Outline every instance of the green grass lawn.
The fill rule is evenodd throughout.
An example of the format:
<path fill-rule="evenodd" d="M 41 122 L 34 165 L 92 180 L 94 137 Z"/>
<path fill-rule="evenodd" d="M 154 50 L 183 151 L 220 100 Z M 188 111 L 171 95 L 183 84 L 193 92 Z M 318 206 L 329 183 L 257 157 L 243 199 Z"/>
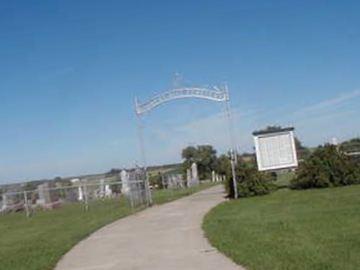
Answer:
<path fill-rule="evenodd" d="M 64 254 L 78 242 L 99 228 L 120 218 L 128 215 L 134 212 L 128 205 L 124 199 L 112 200 L 98 201 L 90 204 L 89 211 L 84 212 L 81 204 L 75 203 L 66 205 L 59 209 L 51 211 L 42 211 L 36 212 L 32 218 L 26 218 L 23 213 L 18 213 L 0 216 L 0 270 L 39 270 L 52 269 L 60 258 Z M 174 200 L 201 190 L 210 186 L 208 183 L 201 186 L 184 190 L 174 190 L 154 191 L 153 196 L 154 204 L 159 204 Z"/>
<path fill-rule="evenodd" d="M 244 266 L 248 269 L 267 270 L 281 269 L 338 270 L 360 269 L 360 185 L 346 187 L 300 191 L 293 191 L 286 189 L 282 189 L 272 194 L 260 197 L 247 198 L 223 203 L 210 211 L 204 220 L 203 227 L 212 245 L 231 258 L 237 263 Z"/>

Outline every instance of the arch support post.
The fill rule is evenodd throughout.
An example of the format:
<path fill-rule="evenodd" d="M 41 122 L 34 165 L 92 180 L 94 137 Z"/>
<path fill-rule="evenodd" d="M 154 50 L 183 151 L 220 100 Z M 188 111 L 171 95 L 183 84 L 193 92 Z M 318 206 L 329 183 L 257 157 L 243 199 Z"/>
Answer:
<path fill-rule="evenodd" d="M 145 187 L 145 194 L 147 203 L 149 206 L 153 204 L 149 181 L 149 175 L 147 169 L 147 163 L 146 159 L 145 148 L 143 132 L 143 125 L 141 117 L 139 114 L 137 114 L 138 130 L 139 145 L 141 154 L 141 160 L 144 172 L 145 177 L 144 181 Z"/>
<path fill-rule="evenodd" d="M 236 199 L 238 198 L 238 194 L 236 176 L 236 166 L 238 161 L 237 159 L 236 142 L 235 144 L 234 130 L 232 116 L 230 103 L 230 99 L 229 92 L 226 84 L 225 87 L 226 97 L 225 104 L 226 115 L 228 119 L 229 138 L 230 140 L 230 155 L 231 169 L 233 181 L 234 197 Z"/>

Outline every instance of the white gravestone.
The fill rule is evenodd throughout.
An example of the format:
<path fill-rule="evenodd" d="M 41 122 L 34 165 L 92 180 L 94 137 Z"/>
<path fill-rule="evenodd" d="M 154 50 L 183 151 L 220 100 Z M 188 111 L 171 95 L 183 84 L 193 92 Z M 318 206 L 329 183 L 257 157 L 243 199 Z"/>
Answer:
<path fill-rule="evenodd" d="M 168 175 L 166 179 L 167 179 L 167 188 L 171 189 L 172 188 L 176 188 L 183 187 L 183 179 L 181 174 L 175 174 L 173 175 Z"/>
<path fill-rule="evenodd" d="M 0 212 L 5 211 L 6 211 L 6 210 L 8 207 L 8 200 L 7 195 L 5 192 L 2 196 L 2 205 L 0 211 Z"/>
<path fill-rule="evenodd" d="M 212 182 L 215 182 L 216 180 L 215 171 L 212 171 Z"/>
<path fill-rule="evenodd" d="M 83 201 L 84 199 L 84 194 L 83 190 L 81 186 L 78 186 L 78 201 Z"/>
<path fill-rule="evenodd" d="M 183 188 L 184 186 L 183 176 L 180 174 L 177 175 L 177 180 L 179 187 Z"/>
<path fill-rule="evenodd" d="M 197 168 L 197 164 L 194 162 L 191 166 L 191 182 L 190 186 L 197 186 L 199 183 L 198 172 Z"/>
<path fill-rule="evenodd" d="M 112 193 L 112 191 L 110 187 L 111 186 L 107 184 L 106 186 L 105 184 L 105 197 L 111 197 Z"/>
<path fill-rule="evenodd" d="M 51 199 L 49 188 L 49 187 L 48 183 L 43 183 L 45 184 L 40 184 L 38 187 L 38 191 L 39 199 L 37 200 L 37 204 L 44 205 L 48 204 L 52 202 Z"/>
<path fill-rule="evenodd" d="M 105 196 L 105 181 L 106 180 L 102 179 L 100 180 L 100 184 L 99 197 L 102 198 Z"/>
<path fill-rule="evenodd" d="M 131 189 L 130 190 L 129 176 L 128 172 L 126 170 L 122 170 L 120 174 L 122 185 L 121 193 L 127 195 L 129 194 Z"/>
<path fill-rule="evenodd" d="M 191 174 L 191 170 L 189 169 L 187 169 L 187 187 L 190 187 L 191 185 L 191 177 L 192 179 Z"/>
<path fill-rule="evenodd" d="M 173 175 L 168 175 L 167 178 L 167 188 L 170 189 L 175 188 L 176 186 L 176 182 Z"/>

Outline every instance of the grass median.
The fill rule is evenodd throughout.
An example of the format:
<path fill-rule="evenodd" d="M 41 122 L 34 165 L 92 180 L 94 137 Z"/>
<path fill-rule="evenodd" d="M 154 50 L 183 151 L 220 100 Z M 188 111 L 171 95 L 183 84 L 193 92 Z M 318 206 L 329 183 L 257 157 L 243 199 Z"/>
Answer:
<path fill-rule="evenodd" d="M 141 210 L 141 208 L 137 209 L 131 209 L 125 199 L 110 199 L 102 201 L 92 202 L 89 207 L 89 211 L 85 212 L 81 203 L 66 204 L 62 208 L 50 211 L 38 211 L 32 218 L 26 218 L 24 213 L 18 213 L 0 216 L 0 270 L 42 270 L 53 269 L 59 259 L 77 243 L 98 229 L 116 220 Z M 207 188 L 212 184 L 201 184 L 200 186 L 187 189 L 169 190 L 162 190 L 153 192 L 153 200 L 154 204 L 162 204 L 194 193 Z"/>
<path fill-rule="evenodd" d="M 295 270 L 306 269 L 316 270 L 331 269 L 354 270 L 360 268 L 360 185 L 346 187 L 300 191 L 295 191 L 284 189 L 265 196 L 241 199 L 224 203 L 214 208 L 205 218 L 203 226 L 210 243 L 236 262 L 250 270 L 287 269 Z"/>

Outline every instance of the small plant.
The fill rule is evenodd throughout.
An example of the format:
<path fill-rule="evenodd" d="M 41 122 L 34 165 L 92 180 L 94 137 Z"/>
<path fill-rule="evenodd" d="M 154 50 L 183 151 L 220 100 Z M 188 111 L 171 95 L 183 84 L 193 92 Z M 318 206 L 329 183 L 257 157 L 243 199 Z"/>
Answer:
<path fill-rule="evenodd" d="M 301 163 L 297 171 L 296 177 L 291 182 L 291 188 L 296 189 L 320 188 L 349 185 L 360 183 L 360 168 L 347 156 L 343 152 L 339 151 L 337 147 L 333 145 L 324 145 L 315 150 L 303 163 Z"/>

